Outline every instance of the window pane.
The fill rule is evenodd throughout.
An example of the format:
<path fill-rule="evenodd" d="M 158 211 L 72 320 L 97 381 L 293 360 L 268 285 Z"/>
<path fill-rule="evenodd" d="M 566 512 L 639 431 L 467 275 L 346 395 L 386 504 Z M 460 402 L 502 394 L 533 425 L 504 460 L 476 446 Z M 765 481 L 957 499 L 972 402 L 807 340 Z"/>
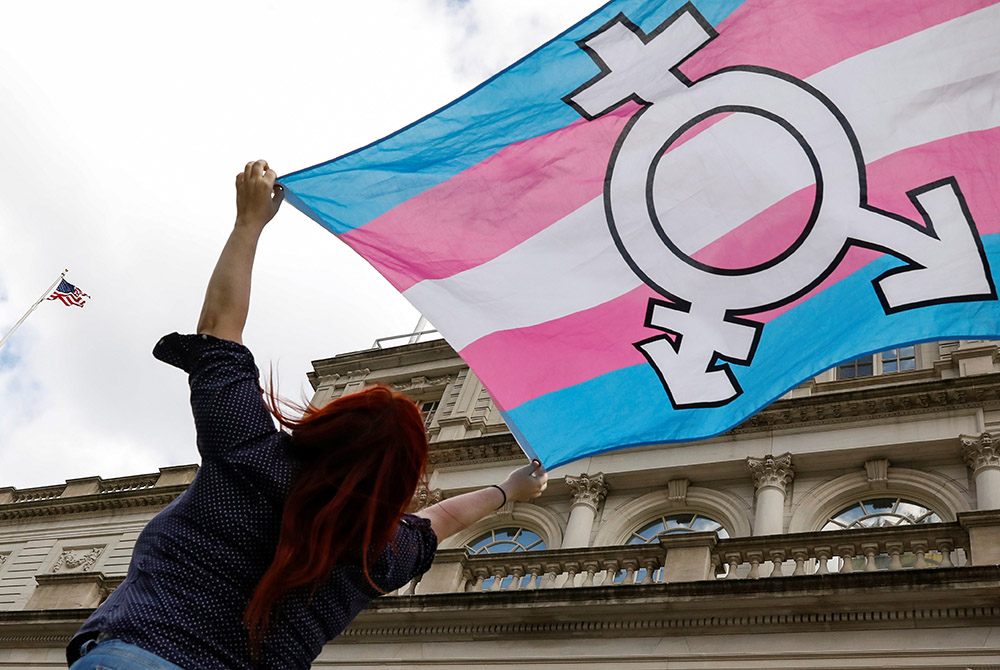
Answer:
<path fill-rule="evenodd" d="M 719 524 L 713 520 L 703 517 L 697 517 L 691 525 L 691 530 L 700 532 L 716 530 L 719 526 Z"/>
<path fill-rule="evenodd" d="M 633 532 L 632 536 L 627 540 L 627 544 L 640 544 L 653 542 L 658 535 L 665 534 L 671 535 L 692 532 L 698 532 L 715 531 L 721 539 L 729 537 L 728 533 L 720 523 L 710 518 L 694 514 L 681 513 L 662 517 L 656 521 L 648 524 Z"/>
<path fill-rule="evenodd" d="M 872 498 L 863 500 L 831 517 L 821 530 L 841 530 L 847 528 L 873 528 L 906 525 L 917 523 L 940 523 L 940 517 L 928 508 L 916 502 L 899 498 Z"/>
<path fill-rule="evenodd" d="M 833 517 L 833 520 L 837 521 L 846 526 L 850 525 L 859 518 L 863 517 L 866 513 L 859 503 L 856 505 L 849 507 Z"/>
<path fill-rule="evenodd" d="M 898 500 L 897 498 L 879 498 L 877 499 L 870 499 L 863 501 L 865 507 L 870 513 L 877 512 L 881 513 L 888 512 L 892 512 Z"/>
<path fill-rule="evenodd" d="M 667 530 L 675 529 L 677 528 L 688 529 L 694 519 L 694 515 L 686 514 L 678 514 L 664 518 L 664 525 Z"/>
<path fill-rule="evenodd" d="M 886 373 L 896 372 L 898 363 L 895 359 L 891 361 L 883 361 L 883 372 Z"/>
<path fill-rule="evenodd" d="M 546 548 L 544 542 L 538 534 L 521 528 L 503 528 L 488 532 L 473 541 L 466 544 L 466 550 L 470 555 L 483 554 L 495 554 L 542 550 Z"/>
<path fill-rule="evenodd" d="M 873 376 L 873 364 L 872 359 L 869 358 L 864 361 L 858 361 L 857 374 L 858 377 L 869 376 Z"/>
<path fill-rule="evenodd" d="M 900 361 L 900 370 L 915 370 L 915 359 L 904 359 Z"/>
<path fill-rule="evenodd" d="M 899 350 L 899 358 L 910 357 L 915 357 L 915 346 L 907 346 L 909 347 L 904 347 Z"/>

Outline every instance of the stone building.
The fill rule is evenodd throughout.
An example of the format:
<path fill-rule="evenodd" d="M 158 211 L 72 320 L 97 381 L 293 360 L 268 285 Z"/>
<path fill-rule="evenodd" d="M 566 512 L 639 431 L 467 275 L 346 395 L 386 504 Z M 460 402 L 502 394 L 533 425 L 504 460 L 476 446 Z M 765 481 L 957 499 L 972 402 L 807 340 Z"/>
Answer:
<path fill-rule="evenodd" d="M 1000 667 L 1000 438 L 1000 365 L 996 343 L 978 341 L 929 343 L 865 357 L 821 374 L 728 433 L 700 443 L 652 446 L 595 456 L 554 470 L 546 494 L 531 503 L 510 504 L 442 545 L 434 563 L 423 579 L 373 603 L 340 638 L 326 647 L 315 668 L 607 668 L 717 670 L 732 668 L 918 668 L 955 669 Z M 123 578 L 136 537 L 145 523 L 184 489 L 196 471 L 195 465 L 113 480 L 91 477 L 33 490 L 0 489 L 0 668 L 63 668 L 63 646 L 73 631 Z M 319 403 L 380 381 L 412 395 L 424 408 L 432 446 L 430 474 L 414 503 L 415 507 L 499 481 L 525 461 L 481 383 L 444 340 L 368 350 L 316 361 L 309 376 Z"/>

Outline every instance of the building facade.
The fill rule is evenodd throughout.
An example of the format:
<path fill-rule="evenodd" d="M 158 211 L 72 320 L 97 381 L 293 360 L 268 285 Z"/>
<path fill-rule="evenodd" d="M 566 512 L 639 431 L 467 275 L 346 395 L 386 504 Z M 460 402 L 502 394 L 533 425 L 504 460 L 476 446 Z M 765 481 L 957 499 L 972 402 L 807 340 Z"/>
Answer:
<path fill-rule="evenodd" d="M 737 668 L 1000 668 L 1000 362 L 995 342 L 934 342 L 883 352 L 824 372 L 723 436 L 697 443 L 651 446 L 594 456 L 551 471 L 546 494 L 531 503 L 512 503 L 442 544 L 429 573 L 395 593 L 377 600 L 318 658 L 315 668 L 662 668 L 694 670 Z M 197 471 L 190 465 L 113 481 L 94 476 L 40 489 L 0 489 L 0 668 L 63 668 L 63 646 L 88 613 L 123 579 L 135 539 L 146 522 L 183 490 Z M 481 382 L 443 340 L 345 354 L 315 362 L 310 377 L 318 404 L 378 382 L 412 396 L 424 409 L 432 448 L 428 478 L 413 501 L 415 508 L 496 482 L 526 462 Z"/>

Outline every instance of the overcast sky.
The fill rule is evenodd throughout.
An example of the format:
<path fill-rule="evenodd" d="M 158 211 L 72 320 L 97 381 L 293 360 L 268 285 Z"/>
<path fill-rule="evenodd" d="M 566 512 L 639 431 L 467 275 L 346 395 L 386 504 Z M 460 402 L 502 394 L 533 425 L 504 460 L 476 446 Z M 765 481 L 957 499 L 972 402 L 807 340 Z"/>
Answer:
<path fill-rule="evenodd" d="M 248 159 L 266 158 L 280 175 L 325 161 L 385 135 L 449 102 L 599 7 L 596 0 L 437 0 L 174 2 L 79 1 L 5 3 L 0 66 L 0 335 L 8 330 L 66 267 L 68 279 L 92 297 L 83 309 L 45 301 L 0 351 L 0 488 L 54 484 L 77 477 L 138 474 L 198 460 L 184 374 L 153 359 L 149 351 L 163 333 L 194 329 L 206 282 L 235 216 L 233 178 Z M 273 363 L 283 395 L 300 398 L 313 360 L 370 347 L 376 338 L 409 332 L 420 316 L 385 280 L 338 240 L 286 204 L 264 233 L 256 264 L 252 308 L 244 338 L 263 370 Z"/>

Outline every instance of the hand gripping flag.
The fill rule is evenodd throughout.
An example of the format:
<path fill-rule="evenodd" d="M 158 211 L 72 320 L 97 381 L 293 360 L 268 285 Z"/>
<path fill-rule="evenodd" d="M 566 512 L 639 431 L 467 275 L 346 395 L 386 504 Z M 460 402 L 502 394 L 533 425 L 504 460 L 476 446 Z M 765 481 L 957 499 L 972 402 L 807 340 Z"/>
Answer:
<path fill-rule="evenodd" d="M 728 430 L 803 380 L 845 360 L 901 345 L 942 338 L 988 338 L 1000 336 L 1000 311 L 993 272 L 1000 267 L 1000 5 L 994 0 L 886 0 L 806 2 L 799 0 L 699 0 L 691 2 L 616 0 L 455 102 L 373 145 L 283 178 L 290 202 L 358 251 L 431 320 L 486 384 L 524 448 L 550 467 L 599 452 L 634 445 L 704 439 Z"/>
<path fill-rule="evenodd" d="M 90 297 L 88 294 L 84 293 L 78 288 L 63 279 L 59 284 L 51 295 L 46 300 L 59 300 L 66 306 L 77 306 L 82 307 L 86 303 L 85 299 Z"/>

